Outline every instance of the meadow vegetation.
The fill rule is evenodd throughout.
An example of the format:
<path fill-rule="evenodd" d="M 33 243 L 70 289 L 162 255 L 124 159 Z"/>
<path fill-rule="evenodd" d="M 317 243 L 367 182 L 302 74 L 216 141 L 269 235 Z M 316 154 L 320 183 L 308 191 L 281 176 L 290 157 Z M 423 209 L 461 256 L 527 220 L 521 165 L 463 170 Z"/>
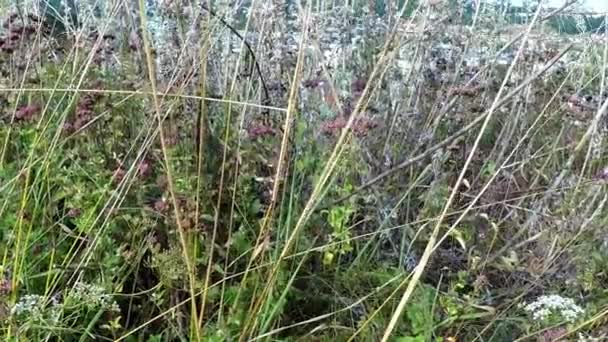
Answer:
<path fill-rule="evenodd" d="M 575 0 L 557 9 L 534 5 L 525 15 L 481 2 L 443 0 L 387 2 L 363 1 L 164 1 L 0 1 L 0 337 L 7 341 L 509 341 L 601 341 L 608 337 L 608 163 L 606 159 L 608 43 L 605 17 L 577 20 Z"/>

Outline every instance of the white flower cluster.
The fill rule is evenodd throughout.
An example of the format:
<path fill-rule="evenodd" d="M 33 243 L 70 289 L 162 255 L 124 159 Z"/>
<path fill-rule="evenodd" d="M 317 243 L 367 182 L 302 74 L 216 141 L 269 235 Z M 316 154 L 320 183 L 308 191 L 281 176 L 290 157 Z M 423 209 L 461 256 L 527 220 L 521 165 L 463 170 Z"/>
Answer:
<path fill-rule="evenodd" d="M 523 306 L 524 310 L 532 314 L 533 319 L 539 321 L 544 321 L 552 315 L 554 314 L 558 314 L 567 321 L 572 322 L 584 313 L 584 310 L 580 307 L 570 298 L 565 298 L 558 295 L 544 295 L 539 297 L 533 302 Z"/>
<path fill-rule="evenodd" d="M 79 282 L 74 285 L 73 289 L 69 292 L 69 299 L 75 303 L 86 304 L 93 307 L 97 307 L 108 308 L 113 310 L 117 310 L 117 304 L 112 300 L 112 296 L 106 293 L 105 289 L 99 286 Z"/>
<path fill-rule="evenodd" d="M 24 321 L 35 322 L 39 324 L 56 324 L 58 323 L 65 308 L 75 306 L 80 307 L 85 306 L 114 311 L 120 310 L 117 304 L 112 298 L 102 287 L 78 282 L 74 286 L 63 302 L 59 302 L 55 297 L 48 298 L 40 295 L 34 295 L 30 294 L 22 296 L 16 304 L 11 309 L 11 316 L 20 321 Z"/>
<path fill-rule="evenodd" d="M 51 297 L 50 303 L 47 303 L 47 299 L 45 297 L 38 295 L 25 295 L 11 308 L 11 316 L 16 317 L 24 317 L 33 322 L 45 322 L 48 324 L 57 323 L 61 314 L 61 309 L 56 299 Z"/>

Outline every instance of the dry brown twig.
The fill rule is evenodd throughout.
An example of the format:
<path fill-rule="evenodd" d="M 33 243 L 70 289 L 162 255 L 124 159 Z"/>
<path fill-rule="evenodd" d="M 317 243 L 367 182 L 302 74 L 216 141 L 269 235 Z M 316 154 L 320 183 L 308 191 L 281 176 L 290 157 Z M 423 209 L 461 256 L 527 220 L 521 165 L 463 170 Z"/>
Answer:
<path fill-rule="evenodd" d="M 367 188 L 383 180 L 389 176 L 414 164 L 430 156 L 436 151 L 449 145 L 469 132 L 484 121 L 488 114 L 487 112 L 475 119 L 470 123 L 451 136 L 436 144 L 420 154 L 404 161 L 392 168 L 383 172 L 355 189 L 350 194 L 338 199 L 329 205 L 332 206 L 341 202 L 349 198 Z M 496 108 L 503 106 L 528 85 L 543 74 L 571 49 L 572 44 L 569 44 L 540 70 L 536 73 L 529 77 L 516 87 L 501 100 L 500 100 Z"/>
<path fill-rule="evenodd" d="M 392 168 L 383 172 L 356 188 L 351 193 L 340 198 L 334 201 L 322 209 L 333 206 L 350 198 L 354 195 L 385 179 L 389 176 L 414 164 L 430 156 L 438 150 L 449 145 L 469 132 L 478 125 L 482 123 L 488 113 L 485 113 L 451 136 L 432 146 L 425 151 L 400 163 Z M 533 75 L 525 80 L 518 86 L 505 96 L 499 103 L 497 107 L 501 107 L 533 81 L 544 74 L 550 68 L 566 53 L 572 48 L 573 44 L 571 43 L 554 56 L 543 68 Z M 578 0 L 571 0 L 559 8 L 551 12 L 539 20 L 539 22 L 545 21 L 560 13 L 570 6 L 578 2 Z M 472 83 L 493 64 L 489 63 L 478 71 L 462 88 L 470 87 Z M 524 36 L 525 31 L 522 31 L 507 43 L 496 55 L 497 56 L 519 40 Z M 442 109 L 442 113 L 446 113 L 452 108 L 459 96 L 454 96 L 446 106 Z"/>

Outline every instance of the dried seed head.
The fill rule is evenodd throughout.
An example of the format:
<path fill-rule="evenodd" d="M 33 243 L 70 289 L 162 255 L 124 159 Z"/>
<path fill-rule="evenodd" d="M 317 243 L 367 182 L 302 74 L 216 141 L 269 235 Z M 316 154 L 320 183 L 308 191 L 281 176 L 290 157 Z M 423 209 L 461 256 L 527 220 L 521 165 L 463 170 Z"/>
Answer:
<path fill-rule="evenodd" d="M 126 172 L 122 167 L 118 167 L 114 172 L 112 178 L 115 183 L 120 183 L 124 178 L 126 174 Z"/>

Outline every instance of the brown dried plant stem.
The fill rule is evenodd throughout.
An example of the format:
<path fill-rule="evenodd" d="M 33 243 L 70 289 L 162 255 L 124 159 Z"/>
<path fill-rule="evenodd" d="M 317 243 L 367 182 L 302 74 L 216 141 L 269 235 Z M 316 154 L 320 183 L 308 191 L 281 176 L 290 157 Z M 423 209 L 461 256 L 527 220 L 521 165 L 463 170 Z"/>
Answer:
<path fill-rule="evenodd" d="M 147 19 L 144 0 L 139 0 L 139 15 L 140 19 L 149 79 L 153 94 L 153 100 L 160 140 L 162 153 L 167 175 L 167 187 L 170 194 L 177 227 L 182 248 L 182 252 L 188 272 L 190 295 L 192 297 L 196 295 L 195 288 L 195 273 L 188 247 L 186 233 L 181 223 L 179 205 L 174 189 L 172 169 L 169 158 L 165 134 L 162 126 L 163 120 L 161 113 L 160 103 L 157 94 L 157 90 L 155 64 L 147 29 Z M 197 316 L 196 300 L 191 300 L 192 325 L 195 331 L 197 340 L 201 339 Z"/>
<path fill-rule="evenodd" d="M 271 200 L 268 208 L 265 213 L 256 242 L 256 248 L 264 242 L 267 232 L 272 220 L 273 213 L 278 197 L 282 177 L 284 172 L 285 162 L 287 158 L 293 118 L 297 104 L 298 86 L 303 67 L 304 59 L 304 44 L 307 37 L 302 37 L 296 65 L 293 76 L 293 80 L 289 95 L 288 104 L 284 125 L 281 146 L 278 163 L 275 174 Z M 242 331 L 239 340 L 240 341 L 247 337 L 248 330 L 255 327 L 251 326 L 257 321 L 257 314 L 261 308 L 268 293 L 272 290 L 274 277 L 277 275 L 272 273 L 266 286 L 263 290 L 257 301 L 254 298 L 251 304 L 251 311 Z M 250 258 L 242 284 L 245 282 L 248 272 L 252 266 L 255 258 L 258 256 L 254 252 Z M 304 32 L 308 32 L 308 18 L 310 14 L 310 9 L 308 6 L 304 19 Z"/>
<path fill-rule="evenodd" d="M 399 171 L 405 169 L 414 164 L 430 156 L 436 151 L 442 148 L 446 147 L 472 130 L 484 120 L 487 113 L 474 120 L 469 124 L 458 131 L 451 136 L 432 146 L 420 154 L 408 159 L 385 171 L 356 188 L 350 193 L 332 202 L 329 206 L 336 205 L 346 200 L 365 189 L 380 182 Z M 499 103 L 498 108 L 508 102 L 512 96 L 519 92 L 534 80 L 539 77 L 554 64 L 574 45 L 570 44 L 553 58 L 538 72 L 524 81 L 521 85 L 517 87 Z M 572 0 L 561 7 L 553 11 L 538 21 L 546 21 L 558 14 L 573 4 L 578 0 Z M 441 117 L 451 109 L 456 103 L 460 96 L 456 95 L 451 99 L 449 103 L 442 108 L 441 113 L 437 116 Z M 521 32 L 512 39 L 499 50 L 497 56 L 523 37 L 525 32 Z M 463 86 L 467 87 L 489 68 L 493 65 L 489 64 L 483 67 Z"/>
<path fill-rule="evenodd" d="M 504 78 L 501 86 L 496 96 L 492 105 L 486 114 L 482 116 L 484 120 L 474 144 L 446 203 L 437 221 L 418 264 L 415 268 L 412 275 L 412 279 L 408 282 L 407 287 L 397 307 L 394 312 L 382 338 L 382 342 L 388 341 L 402 314 L 427 265 L 434 250 L 441 226 L 451 205 L 459 191 L 460 185 L 478 147 L 482 137 L 495 111 L 501 103 L 500 99 L 503 92 L 517 61 L 521 55 L 525 43 L 524 39 Z M 541 6 L 540 5 L 528 27 L 524 37 L 528 36 L 538 18 Z"/>
<path fill-rule="evenodd" d="M 345 144 L 349 141 L 350 131 L 356 119 L 362 111 L 367 98 L 375 87 L 376 83 L 381 79 L 390 58 L 390 48 L 397 39 L 397 25 L 395 25 L 392 30 L 380 53 L 379 59 L 372 71 L 370 75 L 369 80 L 364 89 L 332 152 L 314 188 L 312 193 L 294 227 L 283 248 L 273 268 L 270 270 L 266 285 L 262 292 L 258 297 L 250 312 L 250 316 L 246 325 L 241 334 L 240 341 L 246 339 L 252 324 L 257 319 L 257 315 L 272 288 L 273 288 L 282 262 L 287 256 L 298 235 L 319 202 L 323 194 L 326 185 L 336 167 L 339 160 L 345 148 Z M 296 88 L 303 57 L 303 50 L 301 47 L 292 86 L 292 93 L 296 91 L 293 88 Z M 308 25 L 308 15 L 310 8 L 309 6 L 305 16 L 304 14 L 305 25 Z M 295 104 L 290 97 L 289 105 L 292 109 Z M 307 39 L 302 38 L 301 45 Z M 284 137 L 284 143 L 288 138 Z M 286 118 L 286 125 L 289 123 Z M 288 118 L 290 111 L 288 110 Z"/>

